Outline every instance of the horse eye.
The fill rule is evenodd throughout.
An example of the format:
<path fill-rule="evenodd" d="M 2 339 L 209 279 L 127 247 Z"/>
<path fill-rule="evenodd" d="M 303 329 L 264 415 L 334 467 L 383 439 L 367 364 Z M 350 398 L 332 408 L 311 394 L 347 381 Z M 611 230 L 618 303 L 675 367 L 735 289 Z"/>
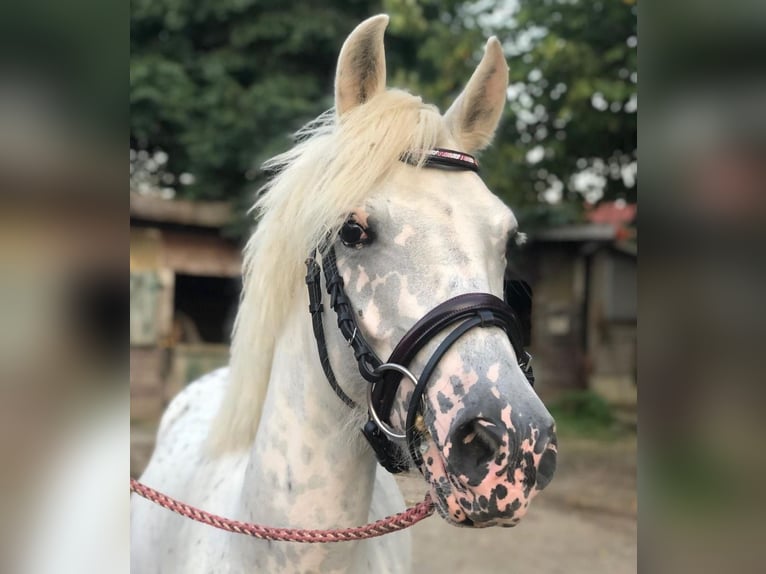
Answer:
<path fill-rule="evenodd" d="M 371 242 L 371 237 L 367 230 L 359 223 L 351 218 L 344 223 L 339 232 L 340 240 L 348 247 L 360 247 Z"/>

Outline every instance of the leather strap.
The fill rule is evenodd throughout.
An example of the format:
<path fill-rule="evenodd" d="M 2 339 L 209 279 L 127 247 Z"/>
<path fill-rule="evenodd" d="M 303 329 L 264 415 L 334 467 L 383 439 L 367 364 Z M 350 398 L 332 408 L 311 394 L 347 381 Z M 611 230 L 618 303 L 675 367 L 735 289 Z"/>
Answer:
<path fill-rule="evenodd" d="M 331 387 L 339 398 L 350 408 L 355 408 L 356 404 L 341 388 L 333 372 L 329 357 L 323 326 L 322 316 L 323 308 L 321 290 L 320 268 L 315 258 L 316 252 L 315 250 L 306 261 L 307 273 L 305 280 L 308 288 L 309 296 L 309 311 L 311 315 L 313 331 L 322 368 Z"/>
<path fill-rule="evenodd" d="M 521 327 L 515 313 L 505 302 L 491 294 L 483 293 L 469 293 L 456 296 L 438 305 L 418 321 L 402 338 L 393 350 L 388 362 L 405 366 L 409 365 L 419 351 L 431 340 L 443 330 L 453 324 L 472 317 L 479 317 L 483 326 L 496 326 L 502 328 L 507 334 L 520 361 L 525 356 Z M 373 394 L 373 403 L 380 418 L 385 422 L 389 422 L 390 412 L 401 378 L 396 372 L 387 371 L 381 384 L 374 385 Z M 423 382 L 423 373 L 418 380 Z"/>
<path fill-rule="evenodd" d="M 475 327 L 484 325 L 483 319 L 479 316 L 466 320 L 449 334 L 440 344 L 429 359 L 420 376 L 413 392 L 408 408 L 405 426 L 409 453 L 418 468 L 422 466 L 422 457 L 418 447 L 420 443 L 420 434 L 416 432 L 415 424 L 417 415 L 421 411 L 420 404 L 429 380 L 439 361 L 454 343 L 469 330 Z"/>
<path fill-rule="evenodd" d="M 330 305 L 336 314 L 338 327 L 346 341 L 353 350 L 359 371 L 363 378 L 371 383 L 379 381 L 382 377 L 376 371 L 382 362 L 362 334 L 358 327 L 353 307 L 345 292 L 343 279 L 337 269 L 334 247 L 330 245 L 323 254 L 322 265 L 324 272 L 327 292 L 330 296 Z"/>

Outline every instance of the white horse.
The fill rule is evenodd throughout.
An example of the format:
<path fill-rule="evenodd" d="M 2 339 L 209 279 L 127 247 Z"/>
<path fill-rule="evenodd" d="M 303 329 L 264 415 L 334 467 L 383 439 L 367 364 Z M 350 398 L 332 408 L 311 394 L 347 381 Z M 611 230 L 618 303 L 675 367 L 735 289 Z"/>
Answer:
<path fill-rule="evenodd" d="M 234 334 L 230 367 L 213 372 L 190 385 L 174 399 L 162 418 L 155 451 L 141 481 L 175 498 L 220 515 L 270 526 L 329 528 L 355 526 L 403 510 L 404 504 L 393 477 L 376 463 L 375 455 L 359 430 L 372 414 L 383 420 L 372 425 L 374 434 L 397 453 L 387 461 L 401 465 L 404 455 L 422 472 L 442 518 L 466 526 L 516 525 L 533 496 L 549 482 L 555 468 L 556 440 L 553 420 L 526 379 L 512 311 L 496 295 L 502 295 L 506 248 L 518 225 L 512 213 L 474 174 L 471 153 L 489 145 L 506 101 L 508 70 L 498 39 L 489 39 L 483 58 L 463 92 L 444 115 L 411 94 L 385 87 L 384 31 L 389 17 L 380 14 L 361 23 L 343 44 L 337 67 L 334 111 L 306 127 L 296 148 L 269 162 L 277 172 L 258 201 L 259 224 L 246 249 L 244 289 Z M 134 496 L 132 503 L 132 571 L 136 573 L 281 572 L 409 572 L 410 544 L 406 531 L 365 541 L 315 545 L 262 541 L 197 524 Z M 315 249 L 317 261 L 346 303 L 345 328 L 338 329 L 332 309 L 342 315 L 344 305 L 324 298 L 319 347 L 308 311 L 304 261 Z M 366 340 L 377 383 L 369 404 L 363 366 L 353 355 Z M 390 357 L 396 346 L 407 364 L 381 368 L 371 357 Z M 460 150 L 466 155 L 441 151 L 443 163 L 429 161 L 438 147 Z M 471 307 L 462 321 L 456 328 L 453 317 Z M 335 378 L 338 392 L 326 380 Z"/>

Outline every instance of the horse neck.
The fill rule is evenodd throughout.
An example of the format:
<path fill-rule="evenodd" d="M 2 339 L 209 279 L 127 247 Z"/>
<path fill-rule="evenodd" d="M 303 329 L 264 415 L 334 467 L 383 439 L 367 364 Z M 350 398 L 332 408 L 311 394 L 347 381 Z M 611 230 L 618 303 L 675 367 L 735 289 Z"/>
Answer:
<path fill-rule="evenodd" d="M 349 409 L 332 391 L 321 369 L 304 297 L 295 297 L 301 301 L 300 309 L 291 314 L 276 344 L 269 387 L 256 439 L 250 453 L 242 495 L 246 519 L 269 525 L 308 528 L 331 528 L 360 525 L 367 522 L 375 476 L 375 461 L 371 454 L 359 446 L 358 429 L 349 427 Z M 301 554 L 300 562 L 312 565 L 322 571 L 351 571 L 352 561 L 360 558 L 350 546 L 345 545 L 291 545 L 289 563 L 295 563 L 295 553 Z M 267 554 L 277 561 L 285 545 L 269 547 Z M 278 561 L 273 569 L 263 565 L 265 571 L 282 571 Z M 264 552 L 260 552 L 255 561 L 262 562 Z"/>

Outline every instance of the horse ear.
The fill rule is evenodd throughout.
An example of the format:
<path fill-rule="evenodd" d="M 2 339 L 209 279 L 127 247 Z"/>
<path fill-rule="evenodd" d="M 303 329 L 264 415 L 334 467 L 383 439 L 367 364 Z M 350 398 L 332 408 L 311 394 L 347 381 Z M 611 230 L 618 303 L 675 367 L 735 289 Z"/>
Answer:
<path fill-rule="evenodd" d="M 487 147 L 491 142 L 506 103 L 508 82 L 508 68 L 500 42 L 493 36 L 487 42 L 484 55 L 465 88 L 445 114 L 445 120 L 450 131 L 462 150 L 470 153 Z"/>
<path fill-rule="evenodd" d="M 385 89 L 386 77 L 386 68 L 383 37 L 389 21 L 388 15 L 382 14 L 367 19 L 356 27 L 343 44 L 338 61 L 335 83 L 335 102 L 336 112 L 339 117 Z"/>

